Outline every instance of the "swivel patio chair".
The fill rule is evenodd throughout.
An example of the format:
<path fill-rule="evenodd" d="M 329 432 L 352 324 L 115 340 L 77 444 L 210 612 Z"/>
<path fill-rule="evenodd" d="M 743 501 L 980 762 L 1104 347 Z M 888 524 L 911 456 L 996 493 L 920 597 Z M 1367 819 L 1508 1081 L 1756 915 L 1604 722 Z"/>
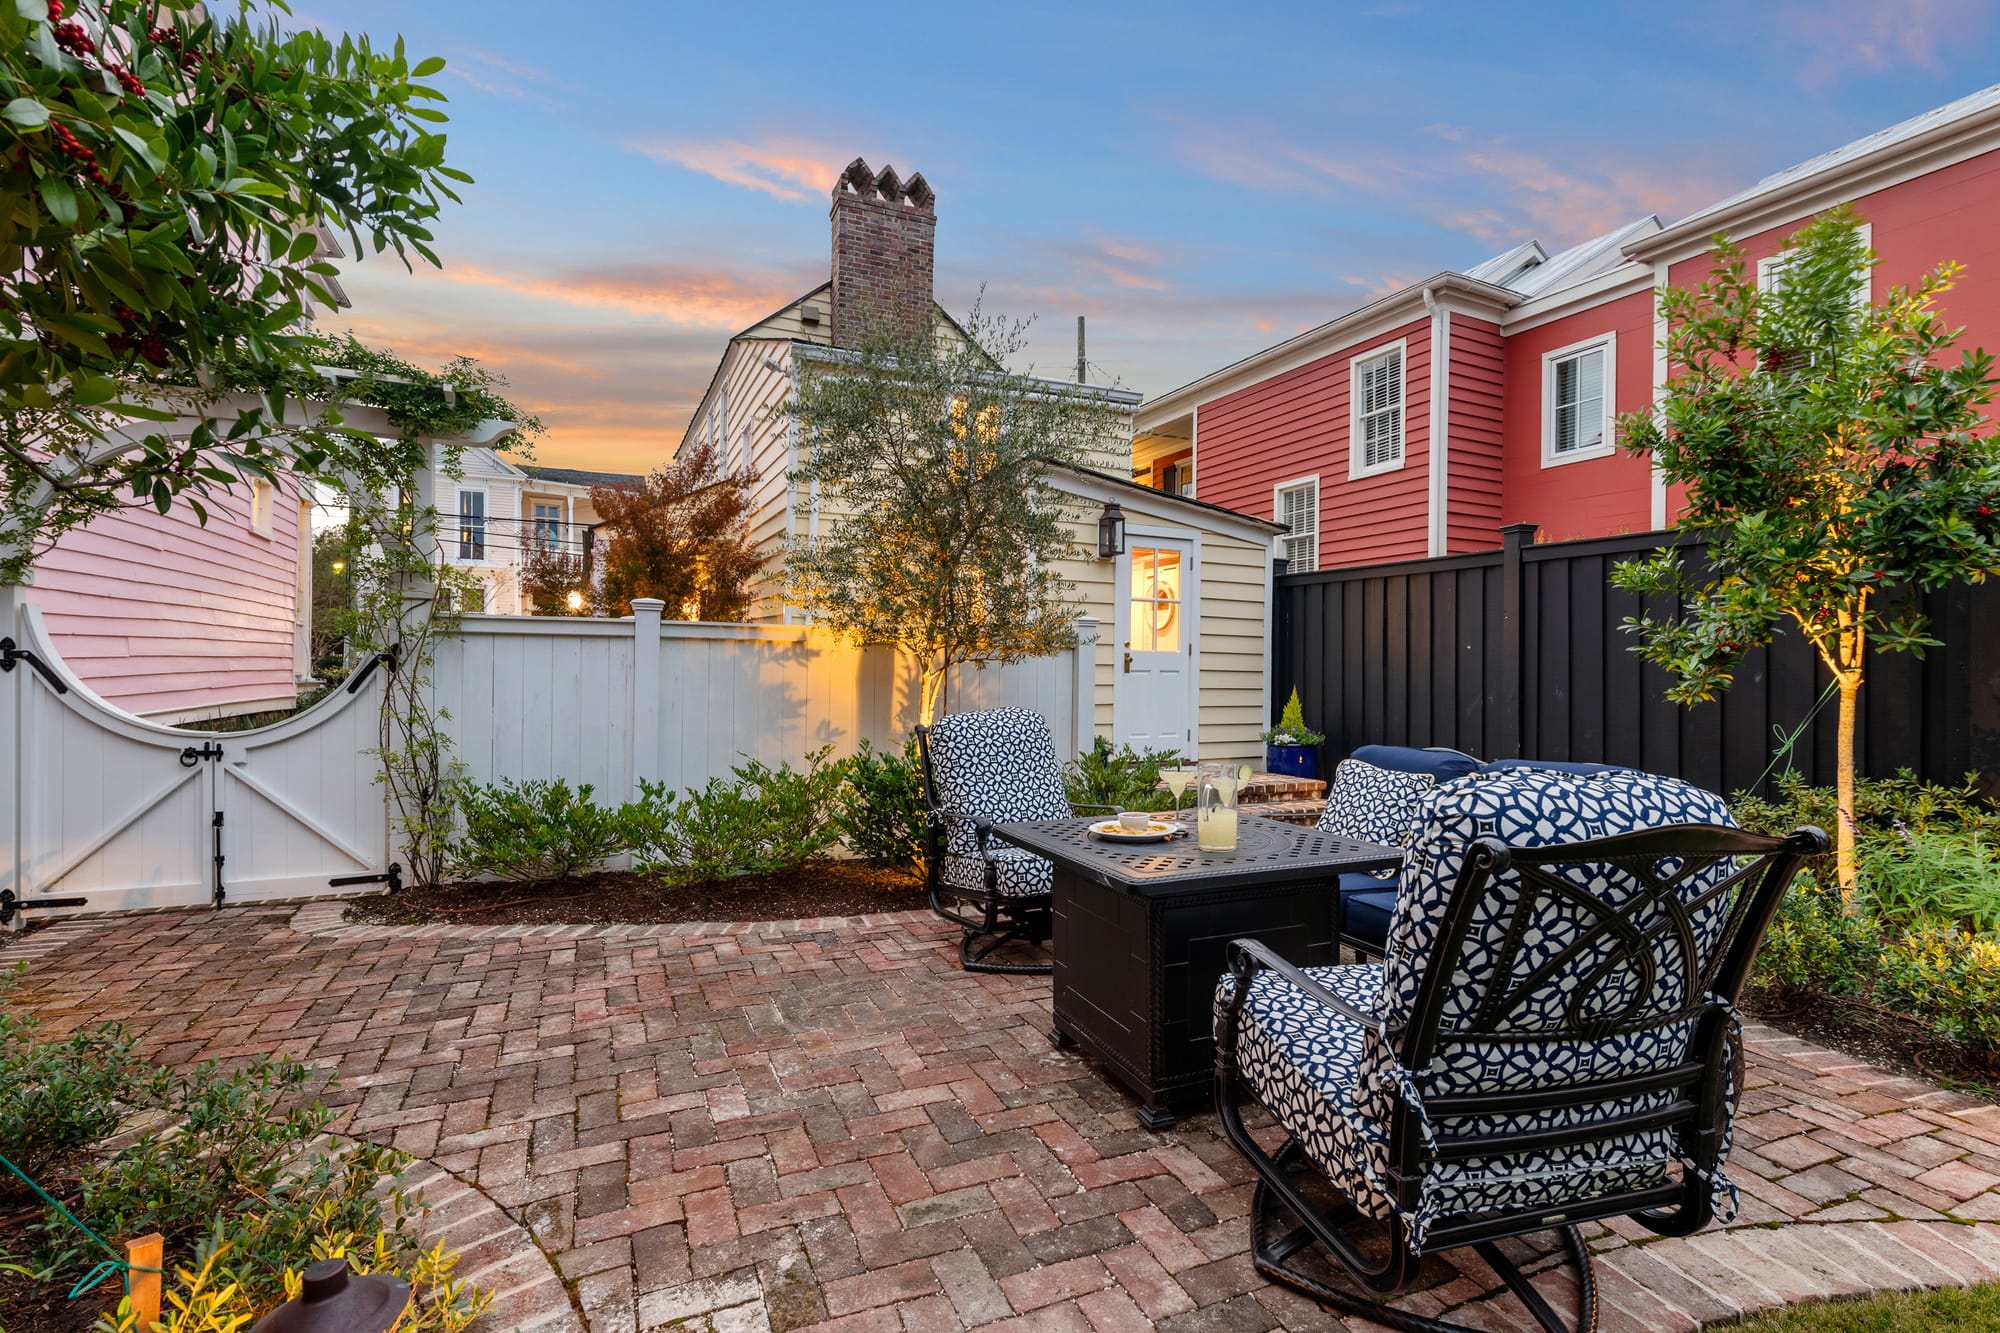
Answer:
<path fill-rule="evenodd" d="M 926 798 L 926 886 L 933 911 L 964 930 L 960 946 L 961 963 L 969 972 L 1044 973 L 1053 970 L 1050 961 L 1009 961 L 994 956 L 1008 944 L 1042 945 L 1049 939 L 1054 867 L 1046 860 L 991 837 L 992 826 L 1007 822 L 1068 819 L 1085 812 L 1113 813 L 1108 806 L 1072 806 L 1066 798 L 1050 728 L 1043 716 L 1022 708 L 1006 707 L 987 711 L 947 715 L 929 727 L 916 727 Z"/>
<path fill-rule="evenodd" d="M 1741 1073 L 1740 1031 L 1733 1006 L 1775 907 L 1804 858 L 1825 852 L 1826 834 L 1809 827 L 1777 839 L 1735 829 L 1720 799 L 1676 780 L 1625 771 L 1589 777 L 1533 772 L 1495 773 L 1441 787 L 1428 798 L 1381 964 L 1298 970 L 1252 940 L 1234 941 L 1217 996 L 1217 1103 L 1225 1135 L 1256 1171 L 1252 1255 L 1258 1270 L 1337 1309 L 1400 1330 L 1457 1333 L 1461 1326 L 1389 1306 L 1390 1298 L 1416 1285 L 1425 1256 L 1472 1246 L 1546 1331 L 1563 1333 L 1563 1319 L 1497 1242 L 1553 1231 L 1574 1270 L 1578 1331 L 1596 1327 L 1596 1292 L 1578 1224 L 1626 1215 L 1660 1235 L 1684 1236 L 1734 1212 L 1735 1192 L 1723 1171 Z M 1262 1103 L 1287 1138 L 1273 1153 L 1260 1146 L 1242 1118 L 1246 1098 Z"/>

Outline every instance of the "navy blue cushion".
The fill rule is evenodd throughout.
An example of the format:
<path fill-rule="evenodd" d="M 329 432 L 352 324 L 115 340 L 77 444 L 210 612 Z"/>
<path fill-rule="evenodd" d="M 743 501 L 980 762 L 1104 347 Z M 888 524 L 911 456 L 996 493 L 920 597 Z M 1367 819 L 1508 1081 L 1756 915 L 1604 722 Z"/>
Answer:
<path fill-rule="evenodd" d="M 1480 762 L 1473 757 L 1454 750 L 1378 745 L 1366 745 L 1356 749 L 1350 757 L 1375 766 L 1410 773 L 1427 773 L 1433 775 L 1439 786 L 1478 771 Z"/>
<path fill-rule="evenodd" d="M 1481 766 L 1479 772 L 1490 773 L 1520 770 L 1536 770 L 1582 776 L 1594 776 L 1606 773 L 1637 771 L 1622 766 L 1572 761 L 1556 761 L 1522 758 L 1509 758 L 1491 761 Z"/>
<path fill-rule="evenodd" d="M 1385 945 L 1389 922 L 1398 897 L 1396 883 L 1387 883 L 1367 873 L 1349 872 L 1339 876 L 1338 889 L 1342 905 L 1341 927 L 1344 935 L 1370 942 L 1379 949 Z"/>

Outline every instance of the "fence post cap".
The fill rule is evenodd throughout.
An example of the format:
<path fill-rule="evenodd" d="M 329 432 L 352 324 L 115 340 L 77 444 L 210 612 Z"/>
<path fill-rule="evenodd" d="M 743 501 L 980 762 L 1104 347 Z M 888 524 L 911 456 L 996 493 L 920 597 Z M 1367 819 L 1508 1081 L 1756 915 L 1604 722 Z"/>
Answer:
<path fill-rule="evenodd" d="M 632 598 L 630 603 L 636 615 L 650 614 L 658 614 L 664 610 L 665 604 L 664 599 L 649 597 Z"/>
<path fill-rule="evenodd" d="M 1539 524 L 1531 521 L 1519 521 L 1501 525 L 1499 530 L 1504 537 L 1519 537 L 1526 540 L 1532 540 L 1532 535 L 1539 529 Z"/>

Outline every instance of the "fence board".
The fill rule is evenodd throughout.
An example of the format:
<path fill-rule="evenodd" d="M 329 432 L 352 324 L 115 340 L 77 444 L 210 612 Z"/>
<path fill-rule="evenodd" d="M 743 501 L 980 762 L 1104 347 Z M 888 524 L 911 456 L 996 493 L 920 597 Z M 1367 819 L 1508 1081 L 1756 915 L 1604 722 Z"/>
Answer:
<path fill-rule="evenodd" d="M 472 780 L 556 778 L 592 783 L 601 802 L 620 802 L 637 776 L 658 777 L 672 788 L 698 787 L 748 758 L 799 765 L 807 753 L 830 744 L 837 758 L 853 753 L 863 738 L 879 746 L 900 744 L 917 719 L 917 674 L 913 662 L 886 648 L 856 648 L 813 628 L 671 623 L 661 628 L 656 682 L 636 680 L 634 622 L 474 615 L 438 646 L 432 680 L 458 757 Z M 1044 714 L 1062 752 L 1072 745 L 1078 729 L 1078 673 L 1074 652 L 1053 658 L 951 673 L 945 704 L 954 711 L 1016 704 Z M 655 773 L 634 772 L 634 691 L 645 686 L 657 691 Z"/>
<path fill-rule="evenodd" d="M 1792 766 L 1818 783 L 1832 782 L 1836 749 L 1836 710 L 1830 700 L 1814 712 L 1830 679 L 1808 644 L 1793 631 L 1747 656 L 1719 700 L 1686 709 L 1666 702 L 1667 674 L 1637 657 L 1623 623 L 1641 604 L 1606 581 L 1613 565 L 1674 544 L 1697 575 L 1705 564 L 1702 545 L 1686 537 L 1658 533 L 1534 545 L 1524 524 L 1501 551 L 1277 577 L 1273 603 L 1272 706 L 1278 709 L 1296 686 L 1310 722 L 1327 734 L 1323 764 L 1367 743 L 1450 746 L 1489 758 L 1514 753 L 1543 758 L 1623 764 L 1676 775 L 1724 793 L 1770 783 L 1780 731 L 1790 732 L 1813 719 L 1789 758 Z M 1923 598 L 1943 646 L 1920 660 L 1899 652 L 1871 654 L 1857 742 L 1863 772 L 1883 777 L 1905 767 L 1930 780 L 1955 783 L 1975 771 L 1989 791 L 2000 794 L 2000 581 L 1957 585 Z"/>

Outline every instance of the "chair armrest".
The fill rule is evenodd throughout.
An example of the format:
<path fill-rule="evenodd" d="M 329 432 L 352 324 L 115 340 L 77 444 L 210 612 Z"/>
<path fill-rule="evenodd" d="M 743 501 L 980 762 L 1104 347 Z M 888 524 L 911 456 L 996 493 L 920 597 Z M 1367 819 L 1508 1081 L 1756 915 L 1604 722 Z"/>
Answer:
<path fill-rule="evenodd" d="M 1245 938 L 1233 941 L 1228 947 L 1226 955 L 1237 985 L 1236 1002 L 1239 1006 L 1258 970 L 1271 970 L 1327 1007 L 1364 1026 L 1375 1026 L 1379 1021 L 1378 1017 L 1341 998 L 1302 970 L 1284 960 L 1257 940 Z"/>
<path fill-rule="evenodd" d="M 970 826 L 973 832 L 980 853 L 983 858 L 994 826 L 991 821 L 949 807 L 933 806 L 928 813 L 933 820 L 941 824 Z"/>

